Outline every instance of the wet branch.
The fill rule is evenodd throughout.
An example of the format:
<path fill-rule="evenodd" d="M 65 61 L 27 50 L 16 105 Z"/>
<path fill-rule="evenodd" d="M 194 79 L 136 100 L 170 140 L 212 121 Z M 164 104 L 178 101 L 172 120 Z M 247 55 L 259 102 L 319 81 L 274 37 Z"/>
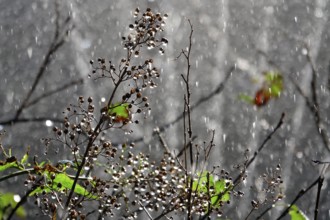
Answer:
<path fill-rule="evenodd" d="M 240 182 L 240 181 L 244 175 L 247 169 L 252 163 L 256 158 L 261 151 L 281 126 L 283 124 L 285 115 L 286 114 L 282 113 L 281 117 L 278 123 L 272 132 L 269 133 L 262 143 L 255 152 L 253 157 L 245 162 L 245 164 L 244 171 L 242 172 L 234 179 L 232 188 L 228 188 L 223 192 L 217 195 L 217 199 L 214 203 L 216 204 L 222 197 L 224 195 L 229 191 L 234 189 Z M 210 215 L 210 211 L 209 211 L 199 219 L 204 220 Z"/>
<path fill-rule="evenodd" d="M 184 129 L 184 145 L 185 147 L 187 142 L 190 156 L 190 166 L 192 170 L 193 168 L 193 162 L 194 164 L 193 155 L 192 133 L 191 112 L 191 108 L 190 103 L 191 97 L 191 93 L 189 81 L 191 64 L 190 63 L 190 56 L 192 47 L 192 43 L 193 27 L 189 19 L 188 20 L 191 31 L 190 30 L 189 42 L 188 51 L 186 51 L 182 50 L 181 54 L 179 54 L 184 56 L 187 63 L 187 71 L 185 77 L 182 73 L 181 75 L 186 87 L 186 93 L 184 96 L 184 115 L 187 116 L 183 118 L 184 122 L 184 127 L 186 127 L 186 119 L 188 124 L 186 129 Z M 188 195 L 188 205 L 187 203 L 188 209 L 187 218 L 192 220 L 192 215 L 191 211 L 192 207 L 192 189 L 193 181 L 190 181 L 190 183 Z M 186 133 L 187 131 L 188 135 L 187 137 Z M 186 169 L 188 169 L 187 166 Z"/>
<path fill-rule="evenodd" d="M 47 92 L 43 94 L 29 102 L 25 105 L 25 108 L 29 107 L 35 104 L 36 104 L 43 99 L 48 97 L 54 94 L 59 93 L 59 92 L 69 88 L 75 85 L 79 85 L 83 83 L 83 79 L 81 78 L 77 80 L 74 80 L 55 89 Z"/>
<path fill-rule="evenodd" d="M 319 100 L 317 90 L 317 71 L 311 57 L 307 44 L 305 43 L 304 45 L 307 50 L 306 58 L 311 67 L 312 71 L 312 79 L 310 83 L 312 97 L 310 98 L 303 92 L 302 88 L 298 85 L 293 78 L 289 77 L 290 80 L 295 87 L 298 92 L 305 100 L 307 106 L 313 114 L 316 127 L 318 132 L 317 132 L 320 136 L 322 140 L 324 146 L 330 153 L 330 143 L 329 136 L 323 124 L 324 120 L 321 115 L 320 110 Z M 262 55 L 262 56 L 266 57 L 268 63 L 280 70 L 279 65 L 278 65 L 270 59 L 266 53 L 260 50 L 256 51 Z M 330 90 L 330 66 L 329 64 L 328 83 L 328 87 Z"/>
<path fill-rule="evenodd" d="M 245 168 L 246 170 L 255 159 L 257 156 L 265 146 L 266 144 L 272 137 L 281 126 L 282 125 L 284 121 L 283 122 L 285 115 L 285 113 L 283 113 L 282 112 L 281 117 L 278 123 L 272 132 L 268 134 L 268 135 L 264 140 L 257 150 L 254 153 L 253 157 L 249 159 L 247 163 L 246 162 L 246 166 Z M 237 180 L 236 181 L 237 177 L 234 182 L 234 185 Z"/>
<path fill-rule="evenodd" d="M 227 70 L 225 77 L 222 82 L 220 82 L 218 86 L 211 92 L 205 96 L 199 99 L 196 103 L 192 104 L 190 108 L 191 112 L 192 112 L 203 103 L 209 100 L 215 96 L 221 93 L 225 87 L 225 86 L 233 72 L 236 68 L 233 66 Z M 163 132 L 170 127 L 177 123 L 184 118 L 184 113 L 178 115 L 175 119 L 168 123 L 158 128 L 159 132 L 161 133 Z M 144 139 L 144 137 L 140 137 L 130 141 L 135 143 L 139 142 L 142 142 Z M 157 134 L 157 132 L 153 131 L 152 136 L 158 135 Z"/>
<path fill-rule="evenodd" d="M 57 1 L 55 1 L 55 11 L 56 15 L 55 26 L 55 31 L 53 39 L 49 48 L 35 78 L 31 88 L 28 92 L 26 96 L 23 100 L 22 103 L 18 109 L 13 120 L 14 121 L 18 120 L 19 117 L 24 109 L 27 108 L 30 99 L 40 81 L 40 80 L 46 71 L 47 66 L 48 66 L 52 59 L 53 54 L 55 53 L 62 47 L 66 40 L 66 38 L 68 34 L 74 27 L 69 25 L 71 18 L 70 16 L 67 17 L 62 27 L 60 26 L 59 21 L 60 17 L 59 6 Z"/>
<path fill-rule="evenodd" d="M 304 195 L 317 184 L 321 181 L 321 176 L 319 177 L 306 189 L 304 189 L 300 190 L 296 197 L 293 199 L 291 203 L 288 204 L 290 204 L 282 213 L 277 219 L 278 220 L 283 218 L 289 211 L 292 206 Z"/>

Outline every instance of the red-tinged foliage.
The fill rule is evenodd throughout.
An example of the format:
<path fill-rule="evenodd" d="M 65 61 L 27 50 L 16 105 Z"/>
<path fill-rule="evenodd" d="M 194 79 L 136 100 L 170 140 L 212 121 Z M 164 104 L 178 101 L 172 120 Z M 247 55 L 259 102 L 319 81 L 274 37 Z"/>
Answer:
<path fill-rule="evenodd" d="M 262 88 L 257 91 L 255 95 L 254 104 L 259 107 L 262 106 L 266 105 L 269 100 L 271 97 L 270 93 L 266 90 L 268 89 Z"/>

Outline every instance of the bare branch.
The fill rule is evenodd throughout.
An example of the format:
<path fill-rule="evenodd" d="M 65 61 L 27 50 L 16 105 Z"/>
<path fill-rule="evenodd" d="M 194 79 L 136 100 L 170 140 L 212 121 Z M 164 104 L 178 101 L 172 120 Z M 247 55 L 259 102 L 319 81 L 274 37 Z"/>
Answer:
<path fill-rule="evenodd" d="M 59 23 L 60 15 L 58 7 L 58 3 L 59 2 L 55 1 L 55 12 L 56 16 L 55 27 L 55 31 L 53 39 L 49 48 L 41 65 L 34 81 L 31 88 L 28 92 L 26 96 L 23 100 L 15 115 L 14 119 L 17 120 L 21 114 L 23 110 L 27 107 L 29 100 L 31 97 L 45 72 L 47 67 L 51 61 L 52 55 L 58 51 L 58 49 L 62 47 L 65 42 L 67 33 L 74 28 L 73 27 L 69 27 L 64 30 L 62 30 L 62 32 L 66 33 L 61 36 L 60 35 L 60 29 L 64 27 L 68 22 L 65 23 L 63 27 L 60 27 Z M 70 19 L 69 15 L 66 20 L 67 21 L 71 20 Z"/>
<path fill-rule="evenodd" d="M 304 195 L 317 184 L 319 183 L 320 179 L 320 177 L 319 177 L 306 189 L 304 189 L 300 190 L 296 197 L 292 200 L 293 201 L 288 204 L 290 204 L 282 213 L 277 219 L 278 220 L 283 218 L 289 211 L 292 206 Z"/>
<path fill-rule="evenodd" d="M 83 79 L 81 78 L 77 80 L 74 80 L 55 89 L 47 92 L 34 99 L 26 104 L 25 107 L 26 108 L 38 103 L 41 100 L 50 96 L 66 89 L 75 85 L 78 85 L 83 83 Z"/>

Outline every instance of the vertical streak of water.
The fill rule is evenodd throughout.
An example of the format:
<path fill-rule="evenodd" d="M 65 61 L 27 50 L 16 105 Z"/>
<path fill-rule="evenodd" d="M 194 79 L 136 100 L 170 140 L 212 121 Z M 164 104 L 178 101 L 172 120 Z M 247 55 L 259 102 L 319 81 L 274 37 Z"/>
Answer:
<path fill-rule="evenodd" d="M 221 36 L 218 42 L 215 56 L 215 60 L 218 65 L 222 65 L 224 66 L 216 66 L 215 69 L 224 71 L 229 68 L 227 67 L 223 65 L 225 61 L 228 54 L 228 46 L 229 44 L 227 27 L 229 20 L 230 15 L 228 5 L 228 0 L 221 0 L 221 7 L 220 14 L 216 23 L 220 26 L 216 28 L 223 33 L 219 34 Z M 220 160 L 222 162 L 224 157 L 221 150 L 225 148 L 226 142 L 221 138 L 216 140 L 217 147 L 213 149 L 210 160 L 212 164 L 218 164 Z M 223 118 L 227 114 L 221 114 L 223 111 L 223 101 L 224 103 L 223 94 L 214 98 L 217 100 L 211 100 L 215 103 L 213 106 L 217 110 L 213 112 L 220 112 L 217 117 L 217 121 L 221 122 L 225 119 Z M 218 123 L 215 128 L 216 128 L 215 132 L 217 137 L 223 137 L 224 132 L 227 132 L 223 128 L 222 124 Z M 212 86 L 214 87 L 218 86 L 214 83 L 219 83 L 224 77 L 225 71 L 220 78 L 218 70 L 212 77 L 214 82 Z"/>
<path fill-rule="evenodd" d="M 269 50 L 269 36 L 270 24 L 273 17 L 273 10 L 271 5 L 269 8 L 264 8 L 263 21 L 260 27 L 260 31 L 259 35 L 256 35 L 254 45 L 257 45 L 256 48 L 266 53 L 266 55 Z M 260 124 L 258 123 L 262 118 L 262 111 L 256 111 L 255 113 L 256 115 L 253 123 L 256 123 L 256 127 L 251 125 L 251 135 L 249 138 L 247 147 L 248 146 L 253 153 L 258 147 L 263 140 L 264 136 L 260 136 L 261 128 Z M 245 218 L 246 214 L 250 211 L 251 207 L 250 202 L 240 202 L 239 205 L 238 210 L 240 210 L 240 213 L 238 213 L 239 218 Z M 258 61 L 257 70 L 261 72 L 266 69 L 267 69 L 268 65 L 267 61 L 265 57 L 261 56 Z M 258 176 L 249 175 L 247 179 L 246 185 L 250 186 L 254 185 L 253 183 Z M 254 174 L 256 174 L 261 171 L 256 171 L 256 161 L 250 165 L 248 172 Z M 250 199 L 252 195 L 251 194 L 250 190 L 245 190 L 245 197 Z"/>

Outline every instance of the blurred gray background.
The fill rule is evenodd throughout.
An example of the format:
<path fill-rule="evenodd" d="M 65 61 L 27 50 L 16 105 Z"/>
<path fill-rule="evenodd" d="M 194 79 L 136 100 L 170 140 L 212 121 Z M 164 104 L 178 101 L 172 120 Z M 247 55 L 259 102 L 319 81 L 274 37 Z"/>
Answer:
<path fill-rule="evenodd" d="M 289 1 L 271 0 L 266 1 L 240 0 L 220 0 L 216 1 L 188 0 L 158 0 L 153 1 L 139 0 L 108 1 L 104 0 L 73 0 L 59 2 L 62 21 L 69 13 L 75 26 L 66 42 L 54 55 L 32 97 L 36 97 L 61 85 L 83 77 L 84 84 L 70 87 L 45 99 L 23 111 L 21 118 L 38 118 L 61 119 L 63 111 L 69 103 L 76 103 L 78 95 L 93 96 L 96 103 L 100 103 L 111 87 L 109 82 L 88 80 L 88 75 L 91 71 L 89 60 L 104 57 L 116 62 L 126 53 L 121 47 L 121 37 L 128 33 L 128 26 L 133 20 L 131 14 L 137 6 L 143 11 L 148 7 L 155 11 L 169 14 L 165 34 L 169 42 L 164 56 L 154 55 L 155 65 L 161 68 L 162 74 L 157 88 L 152 90 L 149 96 L 152 108 L 151 115 L 137 126 L 131 125 L 131 129 L 137 128 L 132 135 L 119 135 L 113 138 L 113 143 L 123 138 L 130 140 L 143 136 L 144 142 L 138 142 L 139 148 L 157 158 L 163 151 L 157 139 L 151 136 L 153 129 L 174 120 L 183 110 L 183 96 L 184 88 L 180 74 L 185 73 L 186 67 L 183 59 L 175 60 L 181 50 L 188 48 L 190 28 L 187 18 L 193 25 L 192 71 L 191 75 L 192 103 L 209 94 L 221 83 L 231 66 L 236 66 L 222 93 L 215 96 L 195 109 L 193 113 L 193 133 L 197 135 L 196 143 L 210 140 L 212 128 L 216 131 L 215 146 L 208 166 L 218 165 L 232 172 L 235 178 L 234 165 L 244 161 L 244 151 L 249 148 L 253 153 L 278 122 L 282 112 L 286 114 L 283 126 L 273 137 L 248 170 L 248 178 L 243 189 L 245 196 L 234 202 L 226 209 L 224 215 L 231 219 L 244 219 L 251 208 L 250 201 L 260 195 L 256 189 L 259 177 L 264 173 L 270 173 L 280 163 L 282 167 L 284 201 L 289 203 L 300 189 L 308 186 L 318 177 L 321 167 L 311 163 L 312 159 L 330 161 L 329 153 L 323 144 L 316 128 L 312 114 L 306 105 L 305 100 L 296 90 L 289 78 L 293 78 L 301 87 L 306 94 L 310 97 L 311 68 L 304 53 L 307 45 L 312 59 L 318 72 L 317 85 L 321 114 L 328 132 L 330 124 L 328 76 L 329 77 L 330 44 L 329 40 L 330 26 L 328 19 L 330 4 L 328 0 L 293 0 Z M 3 123 L 12 118 L 30 89 L 54 35 L 55 21 L 54 2 L 49 0 L 37 1 L 0 0 L 0 128 L 8 133 L 3 140 L 3 145 L 12 147 L 14 154 L 22 155 L 27 147 L 31 145 L 31 155 L 39 154 L 43 158 L 44 148 L 40 138 L 52 136 L 51 127 L 43 121 L 23 122 L 10 125 Z M 264 107 L 258 108 L 238 100 L 238 96 L 241 92 L 253 95 L 260 84 L 263 71 L 275 69 L 268 61 L 274 62 L 284 75 L 284 90 L 280 98 L 272 101 Z M 164 137 L 171 149 L 180 150 L 183 143 L 182 120 L 166 130 Z M 329 171 L 327 172 L 321 194 L 320 207 L 320 219 L 330 219 Z M 311 219 L 314 214 L 316 188 L 303 197 L 297 204 Z M 19 182 L 14 185 L 1 183 L 1 191 L 16 191 Z M 277 207 L 265 218 L 274 219 L 283 207 Z M 65 154 L 55 155 L 60 159 L 67 159 Z M 36 211 L 31 211 L 31 216 L 35 216 Z M 256 216 L 263 210 L 256 211 Z"/>

